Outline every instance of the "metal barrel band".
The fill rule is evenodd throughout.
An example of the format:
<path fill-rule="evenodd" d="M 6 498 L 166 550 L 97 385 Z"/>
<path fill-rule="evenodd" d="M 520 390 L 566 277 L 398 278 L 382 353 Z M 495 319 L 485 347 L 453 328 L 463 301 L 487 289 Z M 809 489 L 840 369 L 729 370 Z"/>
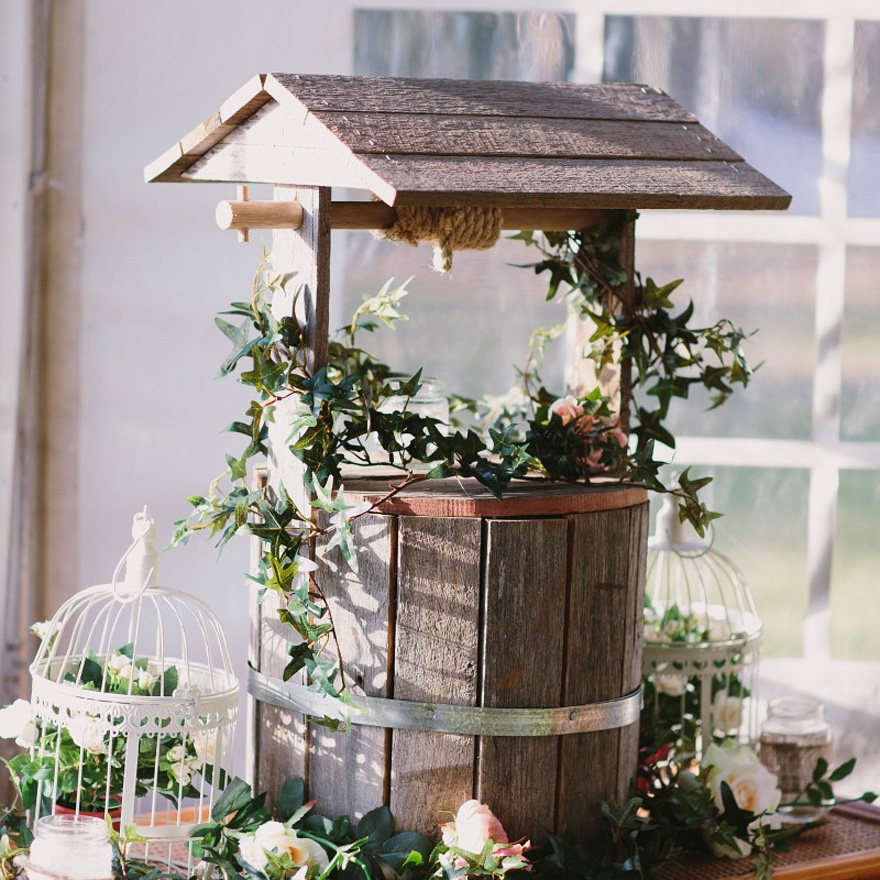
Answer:
<path fill-rule="evenodd" d="M 248 689 L 251 696 L 262 702 L 315 717 L 327 717 L 364 726 L 488 736 L 549 736 L 610 730 L 627 726 L 638 721 L 641 704 L 641 687 L 617 699 L 583 705 L 553 708 L 492 708 L 409 701 L 363 696 L 355 697 L 355 708 L 351 708 L 309 689 L 302 684 L 284 681 L 250 669 Z"/>

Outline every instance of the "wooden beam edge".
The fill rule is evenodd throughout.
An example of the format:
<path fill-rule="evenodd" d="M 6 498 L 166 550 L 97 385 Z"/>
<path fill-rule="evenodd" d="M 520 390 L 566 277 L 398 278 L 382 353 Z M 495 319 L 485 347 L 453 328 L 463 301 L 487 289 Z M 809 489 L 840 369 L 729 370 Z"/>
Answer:
<path fill-rule="evenodd" d="M 263 90 L 264 74 L 258 74 L 250 79 L 221 105 L 219 110 L 211 114 L 173 146 L 147 165 L 144 169 L 144 182 L 184 182 L 183 172 L 268 101 L 269 97 Z"/>

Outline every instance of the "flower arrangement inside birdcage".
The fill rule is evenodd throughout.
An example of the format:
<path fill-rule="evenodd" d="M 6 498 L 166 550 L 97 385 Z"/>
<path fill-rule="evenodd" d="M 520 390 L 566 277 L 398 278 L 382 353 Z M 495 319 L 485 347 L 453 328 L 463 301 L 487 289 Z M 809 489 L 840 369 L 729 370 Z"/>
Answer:
<path fill-rule="evenodd" d="M 649 540 L 644 623 L 643 677 L 644 691 L 641 731 L 643 754 L 651 760 L 673 760 L 680 764 L 699 759 L 709 744 L 732 738 L 742 741 L 754 740 L 757 732 L 757 702 L 755 689 L 762 636 L 762 625 L 743 574 L 727 557 L 712 548 L 710 540 L 697 540 L 696 535 L 687 533 L 671 504 L 664 504 L 658 515 L 655 535 Z"/>
<path fill-rule="evenodd" d="M 94 813 L 111 816 L 117 826 L 134 824 L 147 839 L 185 838 L 197 823 L 205 820 L 217 794 L 230 779 L 238 690 L 220 623 L 206 604 L 187 594 L 158 585 L 156 576 L 155 525 L 146 512 L 135 517 L 134 542 L 126 555 L 126 577 L 120 582 L 121 561 L 111 583 L 84 589 L 62 605 L 52 620 L 40 625 L 41 644 L 31 668 L 32 699 L 17 702 L 23 724 L 17 741 L 30 749 L 12 760 L 24 803 L 36 818 L 55 812 Z"/>

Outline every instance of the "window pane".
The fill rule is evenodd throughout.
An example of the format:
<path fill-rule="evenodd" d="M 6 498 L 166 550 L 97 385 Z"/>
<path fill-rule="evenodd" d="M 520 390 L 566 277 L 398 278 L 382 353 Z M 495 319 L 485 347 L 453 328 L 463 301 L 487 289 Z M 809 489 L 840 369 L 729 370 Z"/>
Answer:
<path fill-rule="evenodd" d="M 673 401 L 669 422 L 675 435 L 805 439 L 810 437 L 812 381 L 814 358 L 813 296 L 817 259 L 816 249 L 808 246 L 737 243 L 700 243 L 637 241 L 636 261 L 643 278 L 652 277 L 660 284 L 682 277 L 686 282 L 672 295 L 679 309 L 693 298 L 700 326 L 706 326 L 724 316 L 747 332 L 758 330 L 745 344 L 746 356 L 753 367 L 761 364 L 746 389 L 739 388 L 721 408 L 707 413 L 710 398 L 700 390 L 693 391 L 688 401 Z"/>
<path fill-rule="evenodd" d="M 880 217 L 880 110 L 880 22 L 857 22 L 855 32 L 855 64 L 853 86 L 852 130 L 851 153 L 849 169 L 849 212 L 851 216 Z"/>
<path fill-rule="evenodd" d="M 662 89 L 699 117 L 702 123 L 747 158 L 748 162 L 793 194 L 792 212 L 802 214 L 818 214 L 819 206 L 817 182 L 821 165 L 821 117 L 823 22 L 793 20 L 610 16 L 606 18 L 604 80 L 642 82 Z"/>
<path fill-rule="evenodd" d="M 713 548 L 729 558 L 743 573 L 752 592 L 758 613 L 764 624 L 764 656 L 796 657 L 802 654 L 802 623 L 807 606 L 808 584 L 806 565 L 807 513 L 809 474 L 804 470 L 724 467 L 713 468 L 694 467 L 694 475 L 714 477 L 713 482 L 702 492 L 709 507 L 724 515 L 714 523 L 715 537 Z M 651 503 L 652 512 L 659 508 L 659 499 L 653 495 Z"/>
<path fill-rule="evenodd" d="M 838 499 L 838 516 L 832 570 L 831 603 L 832 656 L 842 659 L 859 660 L 877 660 L 877 625 L 880 620 L 880 591 L 878 587 L 878 572 L 880 568 L 880 547 L 877 542 L 878 514 L 880 507 L 880 473 L 868 471 L 841 472 Z"/>
<path fill-rule="evenodd" d="M 355 14 L 355 70 L 356 74 L 421 77 L 447 77 L 461 79 L 568 80 L 573 64 L 573 16 L 550 13 L 516 13 L 358 10 Z"/>
<path fill-rule="evenodd" d="M 527 353 L 530 333 L 538 326 L 565 323 L 565 305 L 545 302 L 546 280 L 536 277 L 533 271 L 510 264 L 534 262 L 540 257 L 537 250 L 504 237 L 489 251 L 456 251 L 453 268 L 448 275 L 439 275 L 428 268 L 431 261 L 431 244 L 423 244 L 416 248 L 404 244 L 378 241 L 368 234 L 351 235 L 348 241 L 345 304 L 349 316 L 361 301 L 361 295 L 375 293 L 389 277 L 395 277 L 395 285 L 415 275 L 409 286 L 411 294 L 402 301 L 402 310 L 411 318 L 394 332 L 383 329 L 360 341 L 362 345 L 397 369 L 411 371 L 424 366 L 425 375 L 440 379 L 449 391 L 470 396 L 505 393 L 516 381 L 515 366 L 522 366 Z M 548 388 L 561 390 L 564 376 L 563 345 L 551 345 L 542 375 Z"/>
<path fill-rule="evenodd" d="M 841 348 L 843 381 L 842 392 L 842 416 L 841 431 L 842 439 L 875 441 L 880 440 L 880 357 L 877 350 L 877 341 L 880 337 L 880 248 L 854 247 L 847 251 L 846 295 Z"/>

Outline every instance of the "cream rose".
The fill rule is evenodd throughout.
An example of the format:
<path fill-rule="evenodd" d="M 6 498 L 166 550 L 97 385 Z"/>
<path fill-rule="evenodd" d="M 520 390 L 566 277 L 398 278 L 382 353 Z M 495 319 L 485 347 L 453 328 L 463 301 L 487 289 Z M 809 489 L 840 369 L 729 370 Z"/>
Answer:
<path fill-rule="evenodd" d="M 747 746 L 732 743 L 722 746 L 711 744 L 703 756 L 706 784 L 718 809 L 724 811 L 724 806 L 721 793 L 721 783 L 727 783 L 740 809 L 757 814 L 776 811 L 782 797 L 777 778 L 760 761 L 754 751 Z"/>
<path fill-rule="evenodd" d="M 108 674 L 114 676 L 119 677 L 123 675 L 123 670 L 125 670 L 125 677 L 130 679 L 131 675 L 128 671 L 132 664 L 131 660 L 127 655 L 116 652 L 107 660 L 106 669 Z"/>
<path fill-rule="evenodd" d="M 239 845 L 242 858 L 254 869 L 262 872 L 268 864 L 268 853 L 279 855 L 287 852 L 295 866 L 301 866 L 305 869 L 315 865 L 321 873 L 329 867 L 329 858 L 325 850 L 316 842 L 308 838 L 298 836 L 296 832 L 279 822 L 271 821 L 263 824 L 253 835 L 246 835 L 241 838 Z M 304 872 L 298 872 L 296 877 L 305 876 Z"/>
<path fill-rule="evenodd" d="M 104 733 L 99 722 L 90 716 L 83 715 L 73 718 L 68 726 L 69 733 L 74 743 L 86 752 L 95 755 L 106 754 L 108 749 L 104 739 Z"/>
<path fill-rule="evenodd" d="M 192 741 L 194 750 L 199 764 L 201 765 L 214 763 L 216 758 L 217 738 L 218 735 L 216 731 L 202 732 L 195 734 Z"/>
<path fill-rule="evenodd" d="M 139 689 L 147 692 L 151 692 L 156 682 L 156 678 L 153 674 L 146 670 L 138 670 L 136 684 Z"/>
<path fill-rule="evenodd" d="M 30 703 L 23 699 L 17 699 L 11 704 L 0 710 L 0 737 L 14 740 L 16 744 L 23 748 L 30 748 L 37 740 L 37 729 L 32 719 L 32 709 Z"/>
<path fill-rule="evenodd" d="M 30 632 L 42 641 L 46 641 L 51 646 L 56 638 L 60 628 L 59 625 L 51 620 L 35 621 L 29 628 Z"/>
<path fill-rule="evenodd" d="M 714 698 L 711 711 L 714 727 L 725 732 L 738 730 L 742 720 L 743 700 L 737 697 L 729 696 L 723 691 L 719 691 Z"/>
<path fill-rule="evenodd" d="M 662 673 L 655 676 L 655 685 L 659 693 L 674 697 L 681 697 L 685 692 L 687 680 L 683 674 L 675 673 Z"/>

